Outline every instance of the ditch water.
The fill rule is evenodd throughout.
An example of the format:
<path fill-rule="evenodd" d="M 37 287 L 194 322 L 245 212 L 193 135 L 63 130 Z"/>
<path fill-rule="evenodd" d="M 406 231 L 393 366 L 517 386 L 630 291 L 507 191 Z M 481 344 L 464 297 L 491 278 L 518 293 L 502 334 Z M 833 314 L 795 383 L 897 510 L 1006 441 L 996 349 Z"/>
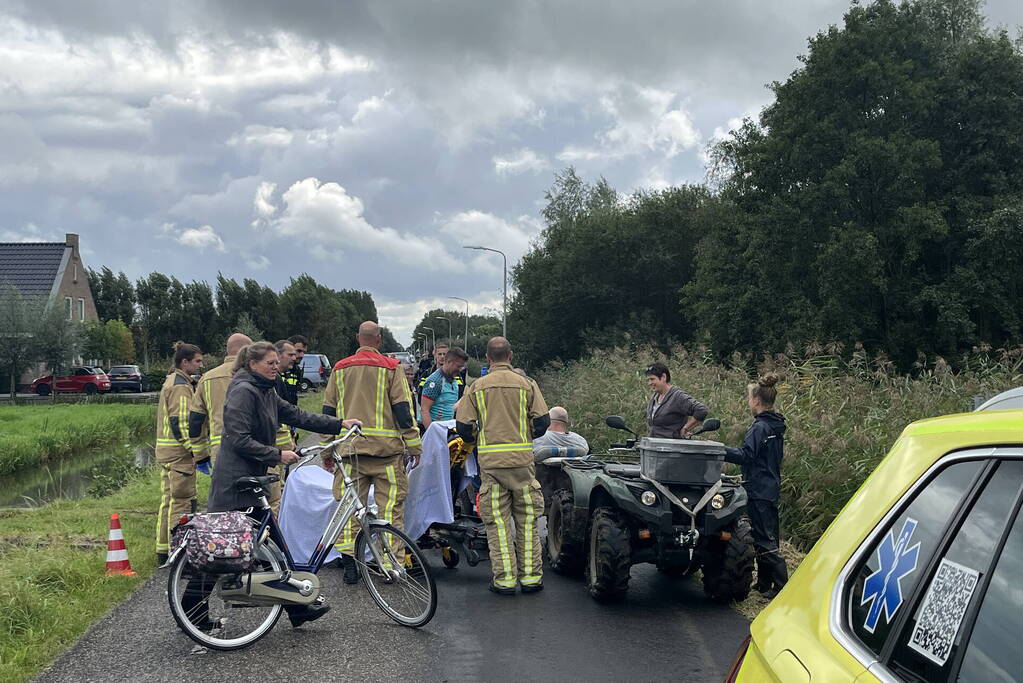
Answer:
<path fill-rule="evenodd" d="M 21 508 L 38 507 L 59 499 L 74 499 L 94 495 L 106 495 L 123 486 L 131 475 L 153 462 L 154 448 L 150 445 L 138 445 L 126 444 L 121 446 L 109 446 L 90 453 L 82 453 L 60 461 L 29 467 L 10 475 L 0 477 L 0 508 Z"/>

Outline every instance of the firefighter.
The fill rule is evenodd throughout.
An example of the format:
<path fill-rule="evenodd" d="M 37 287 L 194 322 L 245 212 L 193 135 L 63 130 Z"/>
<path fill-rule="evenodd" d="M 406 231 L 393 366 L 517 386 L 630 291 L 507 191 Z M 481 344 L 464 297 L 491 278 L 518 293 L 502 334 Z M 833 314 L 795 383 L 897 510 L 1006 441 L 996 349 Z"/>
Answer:
<path fill-rule="evenodd" d="M 233 375 L 233 365 L 239 351 L 245 346 L 253 342 L 249 337 L 240 333 L 234 333 L 227 339 L 226 354 L 222 364 L 204 374 L 198 384 L 189 409 L 188 424 L 189 437 L 192 441 L 197 467 L 203 472 L 209 474 L 208 470 L 215 461 L 220 445 L 223 429 L 223 410 L 227 389 Z"/>
<path fill-rule="evenodd" d="M 421 451 L 421 440 L 415 422 L 409 385 L 396 359 L 382 355 L 378 350 L 382 340 L 379 324 L 367 320 L 360 325 L 357 337 L 359 347 L 355 354 L 337 362 L 324 393 L 323 413 L 343 420 L 355 418 L 361 420 L 363 438 L 356 441 L 357 454 L 343 464 L 354 482 L 361 500 L 365 503 L 370 484 L 374 487 L 378 516 L 400 529 L 403 529 L 403 510 L 407 487 L 404 456 L 413 467 L 417 465 Z M 343 555 L 344 581 L 349 584 L 357 583 L 360 577 L 354 558 L 355 532 L 350 521 L 335 547 Z M 344 483 L 339 471 L 335 476 L 333 493 L 336 499 L 342 498 Z M 332 461 L 324 461 L 328 468 Z"/>
<path fill-rule="evenodd" d="M 532 439 L 543 435 L 549 425 L 548 409 L 537 385 L 516 373 L 511 365 L 512 353 L 509 342 L 504 337 L 494 337 L 487 344 L 488 374 L 476 380 L 466 391 L 456 413 L 456 430 L 466 443 L 476 443 L 482 483 L 479 494 L 480 514 L 486 526 L 493 576 L 490 590 L 501 595 L 514 595 L 519 584 L 523 593 L 542 591 L 542 563 L 536 520 L 543 512 L 544 503 L 534 469 L 532 454 Z M 511 537 L 514 522 L 515 538 Z"/>
<path fill-rule="evenodd" d="M 189 512 L 196 497 L 195 471 L 196 466 L 188 436 L 188 418 L 189 404 L 194 394 L 194 383 L 191 376 L 203 367 L 203 354 L 197 346 L 177 341 L 174 346 L 174 366 L 166 378 L 160 392 L 157 409 L 155 458 L 161 469 L 161 501 L 158 513 L 156 540 L 157 565 L 166 563 L 169 551 L 170 532 L 181 516 Z"/>

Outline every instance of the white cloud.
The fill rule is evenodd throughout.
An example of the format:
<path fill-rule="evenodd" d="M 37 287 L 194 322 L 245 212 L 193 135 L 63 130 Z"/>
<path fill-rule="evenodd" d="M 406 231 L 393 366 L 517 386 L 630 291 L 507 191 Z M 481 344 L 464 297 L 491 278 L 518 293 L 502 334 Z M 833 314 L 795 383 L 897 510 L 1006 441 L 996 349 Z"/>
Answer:
<path fill-rule="evenodd" d="M 276 184 L 271 182 L 262 181 L 257 188 L 254 199 L 254 210 L 258 219 L 268 219 L 276 212 L 277 208 L 272 201 L 272 196 L 276 189 Z"/>
<path fill-rule="evenodd" d="M 245 263 L 251 270 L 265 270 L 271 265 L 271 261 L 264 255 L 252 255 L 245 258 Z"/>
<path fill-rule="evenodd" d="M 615 123 L 609 128 L 597 133 L 595 146 L 566 145 L 556 157 L 563 162 L 592 161 L 601 159 L 614 160 L 626 157 L 654 153 L 669 159 L 684 151 L 699 147 L 701 135 L 688 112 L 680 106 L 672 108 L 677 96 L 669 91 L 626 83 L 604 94 L 599 100 L 601 109 Z"/>
<path fill-rule="evenodd" d="M 352 117 L 352 123 L 359 123 L 364 120 L 375 112 L 378 111 L 384 107 L 384 100 L 378 96 L 373 96 L 358 103 L 355 114 Z"/>
<path fill-rule="evenodd" d="M 461 262 L 451 256 L 437 241 L 388 227 L 376 227 L 365 219 L 363 202 L 357 197 L 350 195 L 344 187 L 334 182 L 322 182 L 316 178 L 307 178 L 293 184 L 282 196 L 284 205 L 278 216 L 268 223 L 278 234 L 289 237 L 302 237 L 304 241 L 330 247 L 339 247 L 386 256 L 398 263 L 433 270 L 459 271 L 463 269 Z"/>
<path fill-rule="evenodd" d="M 492 159 L 495 171 L 499 175 L 516 175 L 526 172 L 540 172 L 550 168 L 550 164 L 547 159 L 529 148 L 523 148 L 505 156 L 494 156 Z"/>
<path fill-rule="evenodd" d="M 182 231 L 175 239 L 181 244 L 203 251 L 207 248 L 213 248 L 217 251 L 222 252 L 226 250 L 223 242 L 221 238 L 210 225 L 205 225 L 195 228 L 188 228 Z"/>
<path fill-rule="evenodd" d="M 17 242 L 21 243 L 36 242 L 64 242 L 64 235 L 52 230 L 41 230 L 38 226 L 33 223 L 28 223 L 20 230 L 0 230 L 0 242 Z"/>
<path fill-rule="evenodd" d="M 240 145 L 271 147 L 285 147 L 291 144 L 295 133 L 285 128 L 254 124 L 245 126 L 242 132 L 234 135 L 228 140 L 228 144 L 233 146 Z"/>
<path fill-rule="evenodd" d="M 521 216 L 515 221 L 508 221 L 490 213 L 477 210 L 466 210 L 452 215 L 440 220 L 440 232 L 452 238 L 446 241 L 454 245 L 472 245 L 485 246 L 501 250 L 507 255 L 509 270 L 528 249 L 532 238 L 543 228 L 539 221 L 527 216 Z M 478 252 L 474 260 L 474 267 L 478 270 L 500 272 L 502 261 L 499 255 Z"/>

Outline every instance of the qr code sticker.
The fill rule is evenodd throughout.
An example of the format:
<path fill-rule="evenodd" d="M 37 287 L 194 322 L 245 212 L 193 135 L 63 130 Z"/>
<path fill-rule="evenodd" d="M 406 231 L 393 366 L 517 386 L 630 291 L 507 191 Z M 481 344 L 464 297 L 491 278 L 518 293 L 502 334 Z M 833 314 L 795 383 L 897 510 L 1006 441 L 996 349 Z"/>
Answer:
<path fill-rule="evenodd" d="M 948 560 L 942 560 L 937 572 L 928 588 L 909 642 L 909 647 L 940 666 L 944 665 L 950 654 L 972 596 L 979 580 L 979 572 Z"/>

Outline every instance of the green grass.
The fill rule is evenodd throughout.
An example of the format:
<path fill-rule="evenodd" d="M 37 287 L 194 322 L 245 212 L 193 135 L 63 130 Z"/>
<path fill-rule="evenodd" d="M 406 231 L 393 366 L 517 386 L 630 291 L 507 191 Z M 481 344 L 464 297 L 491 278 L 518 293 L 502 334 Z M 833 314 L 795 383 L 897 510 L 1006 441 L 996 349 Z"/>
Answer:
<path fill-rule="evenodd" d="M 823 532 L 865 478 L 875 468 L 906 425 L 918 419 L 968 410 L 973 396 L 991 394 L 1023 384 L 1023 348 L 1000 352 L 978 352 L 957 360 L 958 372 L 940 357 L 920 364 L 912 376 L 897 375 L 885 357 L 869 359 L 860 354 L 839 355 L 840 350 L 812 347 L 800 352 L 766 358 L 757 365 L 782 372 L 788 378 L 782 383 L 777 407 L 787 418 L 781 507 L 782 533 L 797 549 L 807 550 Z M 746 368 L 754 365 L 748 357 L 735 356 L 729 364 L 716 364 L 703 355 L 676 348 L 668 357 L 648 349 L 601 351 L 566 365 L 554 365 L 536 376 L 549 405 L 563 405 L 569 410 L 574 430 L 589 439 L 597 453 L 624 435 L 603 425 L 603 417 L 619 413 L 636 432 L 645 433 L 644 411 L 648 393 L 642 369 L 654 360 L 665 360 L 672 372 L 672 382 L 708 404 L 712 415 L 722 419 L 722 431 L 709 437 L 739 446 L 752 419 L 745 402 L 745 385 L 751 380 Z"/>
<path fill-rule="evenodd" d="M 47 461 L 62 458 L 94 448 L 111 444 L 125 443 L 153 437 L 155 433 L 155 405 L 101 404 L 96 405 L 76 404 L 0 406 L 0 476 Z"/>
<path fill-rule="evenodd" d="M 151 468 L 108 497 L 55 502 L 42 508 L 0 510 L 0 679 L 6 682 L 25 681 L 35 675 L 81 635 L 92 623 L 125 598 L 154 571 L 155 514 L 159 501 L 159 469 Z M 138 574 L 138 578 L 108 577 L 104 574 L 109 517 L 112 512 L 119 512 L 132 567 Z M 209 484 L 209 477 L 200 477 L 200 499 L 205 500 Z"/>

